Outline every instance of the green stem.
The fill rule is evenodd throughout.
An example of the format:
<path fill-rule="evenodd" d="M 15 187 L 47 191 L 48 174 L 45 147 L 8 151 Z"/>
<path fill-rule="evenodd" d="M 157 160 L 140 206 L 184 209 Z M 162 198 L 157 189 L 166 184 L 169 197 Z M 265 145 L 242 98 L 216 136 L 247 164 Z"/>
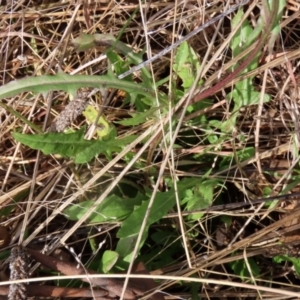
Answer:
<path fill-rule="evenodd" d="M 43 132 L 40 127 L 35 125 L 19 113 L 9 106 L 0 101 L 0 106 L 6 110 L 6 111 L 10 113 L 16 117 L 21 120 L 31 128 L 37 132 L 38 133 L 43 133 Z"/>

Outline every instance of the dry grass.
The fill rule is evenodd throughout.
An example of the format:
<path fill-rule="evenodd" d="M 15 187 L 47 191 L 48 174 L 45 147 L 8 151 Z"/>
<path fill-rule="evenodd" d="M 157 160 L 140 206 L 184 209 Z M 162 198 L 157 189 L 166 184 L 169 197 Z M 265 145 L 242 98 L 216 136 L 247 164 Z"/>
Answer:
<path fill-rule="evenodd" d="M 197 221 L 188 220 L 177 193 L 177 206 L 151 230 L 151 234 L 166 227 L 172 234 L 153 258 L 150 248 L 159 249 L 149 237 L 141 253 L 142 261 L 154 277 L 167 276 L 151 289 L 164 291 L 165 299 L 190 299 L 192 290 L 202 298 L 259 298 L 269 299 L 281 296 L 297 297 L 299 279 L 290 263 L 276 264 L 269 258 L 281 253 L 299 257 L 300 238 L 297 227 L 299 215 L 299 137 L 299 37 L 300 3 L 290 0 L 286 5 L 281 24 L 282 34 L 275 44 L 272 53 L 268 52 L 268 40 L 262 45 L 259 66 L 243 75 L 236 74 L 230 81 L 226 81 L 238 59 L 233 57 L 229 46 L 231 38 L 231 16 L 207 28 L 191 39 L 189 43 L 201 59 L 203 86 L 185 95 L 176 103 L 172 103 L 172 94 L 179 90 L 181 83 L 172 72 L 175 51 L 152 63 L 149 69 L 155 82 L 170 76 L 170 80 L 157 90 L 157 106 L 160 92 L 170 94 L 169 113 L 150 120 L 141 125 L 126 127 L 114 123 L 119 136 L 134 135 L 139 137 L 110 160 L 102 155 L 89 164 L 75 165 L 72 161 L 30 149 L 15 141 L 10 133 L 17 130 L 28 134 L 34 132 L 12 113 L 1 108 L 0 147 L 0 246 L 2 281 L 7 280 L 10 248 L 19 244 L 53 255 L 59 248 L 64 254 L 63 261 L 67 263 L 76 259 L 85 265 L 100 258 L 104 250 L 115 250 L 118 239 L 115 234 L 121 223 L 88 224 L 89 212 L 77 222 L 69 221 L 63 214 L 64 209 L 76 202 L 92 199 L 98 204 L 112 191 L 123 193 L 123 184 L 130 186 L 123 199 L 130 197 L 130 190 L 152 189 L 149 207 L 156 194 L 167 191 L 171 182 L 176 192 L 177 181 L 190 178 L 206 178 L 219 181 L 214 190 L 214 200 L 234 206 L 220 207 L 214 205 Z M 81 33 L 110 33 L 116 36 L 123 30 L 121 40 L 138 52 L 145 50 L 149 58 L 221 12 L 228 1 L 154 2 L 143 4 L 136 1 L 126 2 L 100 1 L 66 2 L 30 1 L 15 2 L 1 6 L 0 36 L 1 54 L 1 79 L 3 85 L 26 76 L 54 74 L 59 70 L 69 74 L 107 74 L 108 64 L 101 47 L 77 54 L 70 42 Z M 1 101 L 45 131 L 69 102 L 69 95 L 60 91 L 43 94 L 24 93 Z M 234 130 L 225 134 L 220 130 L 206 128 L 199 117 L 225 122 L 232 118 L 234 103 L 225 98 L 238 82 L 252 75 L 256 91 L 270 95 L 270 102 L 244 106 L 237 112 Z M 93 96 L 89 101 L 100 108 L 108 121 L 115 122 L 129 117 L 137 109 L 133 103 L 125 104 L 124 92 L 109 89 L 105 97 Z M 280 194 L 292 195 L 288 200 L 280 202 L 270 209 L 262 203 L 242 208 L 237 203 Z M 230 269 L 230 263 L 243 259 L 251 277 L 244 281 Z M 257 0 L 245 7 L 245 16 L 255 28 L 261 0 Z M 191 114 L 186 112 L 187 104 L 200 104 L 204 96 L 213 100 L 209 107 L 197 106 Z M 253 155 L 241 162 L 238 156 L 239 151 L 253 146 Z M 168 249 L 177 249 L 169 263 L 164 265 L 161 258 Z M 78 117 L 72 127 L 80 129 L 86 122 L 84 117 Z M 32 265 L 32 277 L 42 277 L 37 265 Z M 209 143 L 209 135 L 224 136 L 215 144 Z M 256 48 L 254 43 L 242 54 L 246 59 Z M 260 268 L 259 275 L 255 274 L 251 258 Z M 225 218 L 231 218 L 231 226 L 225 226 Z M 170 142 L 173 138 L 180 147 L 173 147 Z M 134 77 L 137 83 L 142 80 L 137 72 Z M 128 153 L 132 153 L 132 161 L 125 160 Z M 92 251 L 92 241 L 96 244 L 96 251 Z M 177 132 L 171 123 L 179 124 Z M 0 296 L 6 291 L 0 285 Z M 190 216 L 200 211 L 189 211 Z M 227 156 L 227 164 L 221 165 Z"/>

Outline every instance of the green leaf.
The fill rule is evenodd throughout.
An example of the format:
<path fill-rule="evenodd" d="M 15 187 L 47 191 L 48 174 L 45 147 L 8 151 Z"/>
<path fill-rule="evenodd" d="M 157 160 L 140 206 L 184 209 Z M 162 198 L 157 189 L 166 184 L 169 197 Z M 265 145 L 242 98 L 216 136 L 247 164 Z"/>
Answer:
<path fill-rule="evenodd" d="M 189 89 L 193 84 L 200 69 L 200 64 L 199 59 L 197 55 L 193 49 L 189 46 L 187 42 L 184 42 L 178 47 L 177 51 L 174 64 L 173 67 L 174 72 L 181 78 L 183 82 L 182 85 L 185 89 Z"/>
<path fill-rule="evenodd" d="M 45 154 L 49 154 L 54 153 L 59 154 L 63 156 L 74 158 L 78 153 L 91 146 L 92 141 L 88 141 L 83 139 L 84 135 L 84 128 L 83 128 L 76 132 L 67 134 L 63 133 L 50 133 L 31 135 L 14 132 L 12 135 L 18 141 L 34 149 L 40 150 Z"/>
<path fill-rule="evenodd" d="M 111 135 L 112 131 L 115 131 L 113 124 L 109 123 L 102 114 L 98 119 L 97 123 L 97 127 L 96 132 L 100 140 L 101 139 L 111 137 L 115 137 L 116 135 L 113 136 Z M 93 124 L 98 116 L 98 112 L 93 106 L 89 105 L 88 105 L 84 111 L 83 114 L 85 116 L 89 123 Z"/>
<path fill-rule="evenodd" d="M 117 152 L 119 151 L 130 142 L 136 138 L 133 136 L 129 136 L 123 139 L 106 141 L 96 140 L 84 140 L 84 127 L 78 131 L 71 133 L 51 133 L 32 135 L 23 134 L 15 132 L 13 136 L 16 140 L 33 149 L 41 150 L 45 154 L 58 154 L 64 157 L 72 158 L 77 164 L 88 162 L 101 152 L 108 156 L 110 152 Z"/>
<path fill-rule="evenodd" d="M 236 155 L 239 161 L 240 162 L 241 162 L 253 157 L 255 154 L 255 149 L 252 147 L 247 147 L 241 150 L 237 151 L 236 150 Z M 221 170 L 229 167 L 232 163 L 232 161 L 234 157 L 233 153 L 232 155 L 226 156 L 224 157 L 220 163 L 220 168 Z"/>
<path fill-rule="evenodd" d="M 107 274 L 112 268 L 116 263 L 119 257 L 119 255 L 118 253 L 114 251 L 106 250 L 103 254 L 100 265 L 101 265 L 101 273 L 103 273 Z"/>
<path fill-rule="evenodd" d="M 124 259 L 124 261 L 130 261 L 133 249 L 134 249 L 140 229 L 146 213 L 149 201 L 150 200 L 143 201 L 141 205 L 136 206 L 133 211 L 125 221 L 122 224 L 120 229 L 116 236 L 120 238 L 116 250 Z M 148 230 L 151 225 L 159 220 L 168 213 L 168 212 L 175 204 L 175 197 L 173 189 L 172 189 L 167 192 L 157 194 L 150 212 L 150 214 L 146 224 L 145 230 L 142 234 L 142 238 L 139 246 L 139 250 L 143 246 L 148 234 Z M 188 178 L 178 182 L 177 189 L 178 196 L 181 198 L 183 197 L 186 190 L 187 189 L 192 187 L 199 182 L 199 178 L 195 179 Z M 150 199 L 150 191 L 148 197 Z"/>
<path fill-rule="evenodd" d="M 242 280 L 248 280 L 249 276 L 250 278 L 250 273 L 246 264 L 244 260 L 238 260 L 231 263 L 230 264 L 232 269 L 236 275 L 240 276 Z M 252 274 L 254 278 L 258 278 L 256 277 L 259 276 L 260 272 L 259 268 L 255 261 L 251 258 L 248 258 L 248 263 L 251 269 Z"/>
<path fill-rule="evenodd" d="M 200 296 L 199 295 L 199 291 L 201 288 L 201 284 L 197 282 L 190 282 L 191 289 L 190 287 L 190 292 L 192 296 L 192 300 L 201 300 Z"/>
<path fill-rule="evenodd" d="M 120 239 L 116 247 L 116 250 L 123 259 L 123 261 L 128 262 L 130 262 L 131 256 L 132 253 L 136 244 L 138 235 L 136 234 L 137 235 L 125 237 Z M 144 241 L 145 239 L 145 234 L 143 240 Z"/>
<path fill-rule="evenodd" d="M 84 33 L 82 34 L 81 34 L 76 38 L 72 40 L 73 48 L 74 46 L 75 50 L 79 52 L 88 50 L 97 46 L 97 44 L 93 35 Z"/>
<path fill-rule="evenodd" d="M 175 228 L 171 231 L 166 227 L 157 227 L 152 231 L 155 231 L 147 241 L 144 245 L 143 252 L 139 258 L 139 261 L 147 261 L 147 266 L 149 270 L 153 270 L 164 267 L 164 266 L 169 265 L 175 262 L 178 255 L 178 251 L 181 247 L 181 241 L 177 238 L 178 236 Z M 161 255 L 156 255 L 159 253 Z"/>
<path fill-rule="evenodd" d="M 136 136 L 131 135 L 133 136 L 127 136 L 121 139 L 109 140 L 95 140 L 91 141 L 92 143 L 89 148 L 84 149 L 80 152 L 78 152 L 74 160 L 77 164 L 85 163 L 89 162 L 92 158 L 101 153 L 105 155 L 109 160 L 111 156 L 111 153 L 115 152 L 117 153 L 119 152 L 130 143 L 136 139 Z"/>
<path fill-rule="evenodd" d="M 124 259 L 124 261 L 130 261 L 132 252 L 136 243 L 138 235 L 140 231 L 141 225 L 145 217 L 149 201 L 143 201 L 141 205 L 135 208 L 135 209 L 125 221 L 122 224 L 120 229 L 117 234 L 120 239 L 117 246 L 116 250 Z M 144 233 L 143 231 L 141 242 L 139 246 L 139 250 L 143 246 L 148 234 L 148 230 L 150 225 L 158 221 L 175 205 L 174 191 L 165 193 L 158 193 L 155 199 L 148 219 L 146 225 Z"/>
<path fill-rule="evenodd" d="M 292 257 L 291 259 L 290 257 L 292 264 L 293 262 L 293 265 L 298 276 L 299 274 L 300 276 L 300 259 L 298 258 Z"/>
<path fill-rule="evenodd" d="M 233 51 L 234 56 L 236 56 L 242 52 L 245 48 L 255 40 L 256 36 L 251 35 L 253 31 L 253 29 L 250 25 L 248 20 L 246 18 L 243 23 L 239 28 L 234 36 L 231 40 L 230 42 L 230 46 Z M 234 29 L 237 27 L 244 16 L 244 12 L 241 8 L 235 15 L 232 20 L 231 25 L 232 29 Z"/>
<path fill-rule="evenodd" d="M 147 221 L 146 228 L 145 230 L 148 230 L 149 226 L 154 223 L 160 220 L 163 216 L 167 214 L 170 209 L 175 205 L 174 191 L 170 191 L 165 193 L 157 193 L 156 197 L 153 204 L 149 217 Z M 143 201 L 141 205 L 135 209 L 127 219 L 123 223 L 117 235 L 120 238 L 128 237 L 129 236 L 133 236 L 139 233 L 142 223 L 145 217 L 146 212 L 148 207 L 149 201 Z"/>
<path fill-rule="evenodd" d="M 271 34 L 268 40 L 268 49 L 270 53 L 272 52 L 275 42 L 278 38 L 280 36 L 281 32 L 280 20 L 282 19 L 283 12 L 286 6 L 286 1 L 284 0 L 270 0 L 268 4 L 266 1 L 267 5 L 266 5 L 267 7 L 269 3 L 269 7 L 266 9 L 264 9 L 265 15 L 262 15 L 266 18 L 264 18 L 264 22 L 265 24 L 268 20 L 267 16 L 271 14 L 271 13 L 276 15 L 276 19 L 274 19 L 274 21 L 272 25 L 273 27 Z M 276 1 L 278 5 L 276 10 L 275 11 L 276 6 L 274 5 L 276 5 L 275 1 Z M 272 8 L 272 11 L 269 9 Z"/>
<path fill-rule="evenodd" d="M 117 76 L 129 70 L 128 64 L 122 60 L 118 54 L 112 51 L 107 51 L 106 55 L 109 60 L 110 64 L 110 69 L 113 69 L 115 73 Z"/>
<path fill-rule="evenodd" d="M 0 87 L 0 99 L 14 96 L 22 92 L 45 93 L 54 90 L 62 90 L 74 94 L 78 89 L 83 87 L 106 88 L 114 88 L 124 90 L 128 92 L 133 92 L 141 94 L 148 97 L 156 97 L 152 90 L 141 83 L 137 84 L 124 80 L 120 80 L 112 76 L 80 75 L 71 75 L 61 72 L 60 72 L 55 75 L 44 75 L 33 77 L 27 77 L 23 79 L 13 81 Z"/>
<path fill-rule="evenodd" d="M 143 62 L 143 53 L 136 53 L 128 46 L 124 43 L 117 39 L 111 34 L 86 34 L 84 33 L 72 41 L 74 47 L 79 51 L 84 51 L 97 46 L 104 46 L 108 48 L 107 54 L 113 65 L 115 57 L 110 54 L 115 51 L 123 54 L 129 61 L 129 63 L 135 64 L 139 64 Z M 141 71 L 144 84 L 152 86 L 152 77 L 147 68 L 142 68 Z M 116 74 L 119 74 L 120 70 L 118 67 Z M 122 63 L 122 68 L 126 67 Z M 128 77 L 131 78 L 132 76 Z"/>
<path fill-rule="evenodd" d="M 115 195 L 111 195 L 105 199 L 102 203 L 98 205 L 88 219 L 88 223 L 111 222 L 115 222 L 123 220 L 125 218 L 133 211 L 134 205 L 138 205 L 140 202 L 137 197 L 130 199 L 124 199 Z M 67 207 L 64 211 L 65 216 L 70 220 L 78 221 L 90 208 L 94 203 L 93 199 L 86 201 L 75 204 L 72 204 L 72 206 Z"/>
<path fill-rule="evenodd" d="M 132 114 L 132 118 L 120 121 L 115 122 L 125 126 L 133 126 L 141 124 L 146 122 L 149 117 L 152 119 L 155 117 L 154 113 L 159 109 L 156 107 L 152 108 L 151 108 L 144 112 L 140 113 L 130 113 L 131 116 Z"/>
<path fill-rule="evenodd" d="M 234 102 L 233 113 L 230 118 L 224 122 L 220 128 L 222 131 L 227 133 L 231 132 L 235 126 L 238 112 L 241 107 L 245 106 L 258 104 L 260 100 L 261 94 L 254 89 L 253 82 L 253 77 L 251 77 L 240 81 L 236 83 L 231 93 L 227 94 L 227 98 L 230 102 L 231 98 Z M 241 53 L 251 44 L 254 42 L 258 35 L 263 29 L 263 22 L 259 21 L 257 26 L 254 30 L 251 26 L 248 20 L 244 20 L 241 26 L 239 25 L 244 15 L 242 8 L 235 15 L 231 23 L 232 29 L 234 29 L 238 26 L 240 26 L 231 41 L 230 46 L 234 57 L 238 56 Z M 260 51 L 254 58 L 243 71 L 242 74 L 248 72 L 257 68 Z M 267 102 L 270 101 L 270 96 L 264 93 L 263 98 L 263 102 Z M 234 69 L 237 67 L 238 63 L 232 68 Z"/>
<path fill-rule="evenodd" d="M 290 257 L 286 255 L 278 255 L 273 258 L 273 261 L 277 263 L 281 263 L 287 261 L 292 263 L 294 267 L 297 274 L 298 275 L 300 275 L 300 258 L 292 257 Z"/>
<path fill-rule="evenodd" d="M 195 186 L 191 189 L 187 189 L 185 197 L 182 199 L 181 203 L 186 204 L 186 205 L 185 209 L 189 211 L 206 209 L 212 204 L 215 187 L 219 184 L 218 180 L 214 179 L 208 179 L 210 180 L 199 181 L 199 184 Z M 203 215 L 203 213 L 198 213 L 196 214 L 192 214 L 187 218 L 190 220 L 199 220 Z"/>
<path fill-rule="evenodd" d="M 260 92 L 255 91 L 252 82 L 252 78 L 250 79 L 246 79 L 239 82 L 235 85 L 235 89 L 230 93 L 228 94 L 228 98 L 232 97 L 233 98 L 235 102 L 235 106 L 234 111 L 238 111 L 241 107 L 249 105 L 253 105 L 258 104 L 261 96 Z M 264 94 L 263 98 L 263 102 L 265 103 L 270 101 L 270 97 L 268 94 Z"/>

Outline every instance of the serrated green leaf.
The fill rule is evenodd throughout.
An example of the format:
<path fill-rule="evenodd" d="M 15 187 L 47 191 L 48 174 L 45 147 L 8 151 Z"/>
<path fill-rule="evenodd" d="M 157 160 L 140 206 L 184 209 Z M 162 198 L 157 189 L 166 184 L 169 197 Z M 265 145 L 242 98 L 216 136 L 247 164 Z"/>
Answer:
<path fill-rule="evenodd" d="M 141 205 L 134 207 L 134 210 L 129 216 L 123 223 L 117 235 L 120 239 L 117 245 L 116 251 L 124 258 L 124 261 L 130 261 L 133 249 L 137 240 L 138 235 L 140 231 L 141 225 L 145 217 L 149 201 L 143 201 Z M 150 225 L 158 221 L 167 214 L 170 209 L 175 205 L 175 197 L 173 189 L 169 191 L 164 193 L 158 193 L 155 199 L 146 225 L 145 230 L 142 234 L 142 238 L 139 246 L 139 250 L 142 247 L 147 237 Z M 191 178 L 178 182 L 177 191 L 179 198 L 183 198 L 186 189 L 190 188 L 199 182 L 199 179 L 192 180 Z M 150 199 L 150 191 L 148 197 Z"/>
<path fill-rule="evenodd" d="M 190 189 L 187 190 L 185 198 L 183 198 L 182 203 L 186 203 L 186 205 L 185 209 L 189 211 L 198 210 L 204 210 L 208 208 L 212 204 L 214 192 L 215 189 L 218 185 L 219 184 L 218 180 L 212 179 L 208 179 L 210 180 L 199 181 L 199 184 Z M 198 213 L 196 214 L 192 214 L 187 218 L 190 220 L 199 220 L 203 215 L 203 213 Z"/>
<path fill-rule="evenodd" d="M 74 159 L 75 163 L 79 164 L 88 162 L 92 159 L 97 155 L 101 153 L 105 155 L 109 159 L 111 155 L 111 153 L 115 152 L 119 152 L 130 143 L 134 141 L 137 138 L 134 136 L 128 136 L 122 139 L 106 140 L 105 141 L 101 140 L 93 140 L 91 145 L 85 149 L 82 149 L 82 151 L 77 153 L 76 157 Z"/>
<path fill-rule="evenodd" d="M 136 138 L 133 136 L 129 136 L 123 139 L 105 141 L 97 140 L 84 140 L 84 128 L 82 128 L 76 132 L 68 133 L 49 133 L 33 135 L 23 134 L 15 132 L 13 136 L 15 139 L 23 144 L 28 146 L 33 149 L 40 150 L 45 154 L 55 154 L 74 159 L 75 163 L 86 163 L 88 162 L 101 153 L 108 155 L 112 152 L 118 152 L 129 143 L 133 141 Z"/>
<path fill-rule="evenodd" d="M 28 146 L 33 149 L 40 150 L 45 154 L 57 154 L 66 157 L 74 159 L 76 163 L 85 163 L 90 161 L 94 157 L 102 152 L 107 150 L 103 145 L 101 141 L 84 140 L 84 128 L 83 128 L 76 132 L 65 134 L 67 133 L 49 133 L 33 135 L 25 134 L 18 133 L 16 132 L 12 134 L 15 139 L 23 144 Z"/>
<path fill-rule="evenodd" d="M 80 147 L 80 149 L 77 149 L 76 155 L 73 157 L 74 161 L 77 164 L 81 164 L 89 162 L 96 156 L 102 153 L 103 154 L 108 155 L 109 150 L 112 150 L 112 148 L 108 148 L 106 143 L 104 141 L 100 140 L 91 140 L 89 144 L 88 145 L 87 143 L 85 147 Z M 119 150 L 120 148 L 116 149 Z M 75 147 L 77 146 L 76 144 Z"/>
<path fill-rule="evenodd" d="M 84 135 L 84 127 L 76 132 L 68 134 L 62 133 L 49 133 L 33 135 L 25 134 L 18 133 L 16 132 L 12 134 L 15 139 L 20 142 L 28 146 L 33 149 L 41 150 L 45 154 L 57 154 L 68 157 L 74 158 L 77 154 L 85 149 L 90 146 L 94 142 L 88 141 L 83 139 Z"/>
<path fill-rule="evenodd" d="M 193 48 L 189 46 L 188 42 L 184 42 L 178 47 L 177 51 L 174 64 L 173 67 L 174 72 L 180 77 L 183 82 L 182 85 L 185 89 L 189 89 L 193 84 L 194 83 L 198 73 L 200 69 L 200 64 L 199 59 Z"/>
<path fill-rule="evenodd" d="M 232 132 L 232 131 L 236 124 L 237 117 L 237 113 L 241 107 L 246 106 L 258 104 L 260 100 L 261 94 L 254 89 L 253 82 L 253 77 L 251 77 L 240 81 L 236 83 L 232 92 L 227 95 L 227 100 L 233 100 L 234 104 L 233 113 L 230 119 L 226 120 L 222 125 L 221 130 L 227 133 Z M 263 23 L 260 17 L 258 24 L 254 30 L 247 19 L 243 21 L 242 25 L 240 25 L 241 20 L 242 21 L 244 14 L 243 10 L 239 10 L 235 15 L 231 23 L 232 28 L 234 29 L 238 26 L 240 26 L 236 32 L 230 43 L 230 46 L 234 57 L 238 56 L 241 53 L 251 44 L 252 44 L 262 30 L 263 28 Z M 257 68 L 260 51 L 254 58 L 247 66 L 243 71 L 242 74 L 248 72 Z M 264 103 L 270 101 L 270 96 L 264 93 L 263 99 Z M 234 69 L 237 67 L 238 63 L 232 68 Z"/>
<path fill-rule="evenodd" d="M 160 220 L 163 216 L 167 214 L 170 209 L 175 205 L 174 190 L 166 193 L 157 193 L 156 197 L 153 204 L 146 226 L 146 232 L 150 225 Z M 117 235 L 120 238 L 131 236 L 133 236 L 139 233 L 141 225 L 144 219 L 148 206 L 149 202 L 144 200 L 141 205 L 133 211 L 131 215 L 124 221 Z"/>
<path fill-rule="evenodd" d="M 234 56 L 236 56 L 243 51 L 246 46 L 253 41 L 254 37 L 251 36 L 253 29 L 250 25 L 247 18 L 239 28 L 236 33 L 232 39 L 230 43 L 230 46 L 233 51 Z M 232 29 L 234 29 L 238 26 L 244 15 L 244 14 L 243 10 L 239 10 L 235 15 L 232 20 L 231 25 Z"/>

